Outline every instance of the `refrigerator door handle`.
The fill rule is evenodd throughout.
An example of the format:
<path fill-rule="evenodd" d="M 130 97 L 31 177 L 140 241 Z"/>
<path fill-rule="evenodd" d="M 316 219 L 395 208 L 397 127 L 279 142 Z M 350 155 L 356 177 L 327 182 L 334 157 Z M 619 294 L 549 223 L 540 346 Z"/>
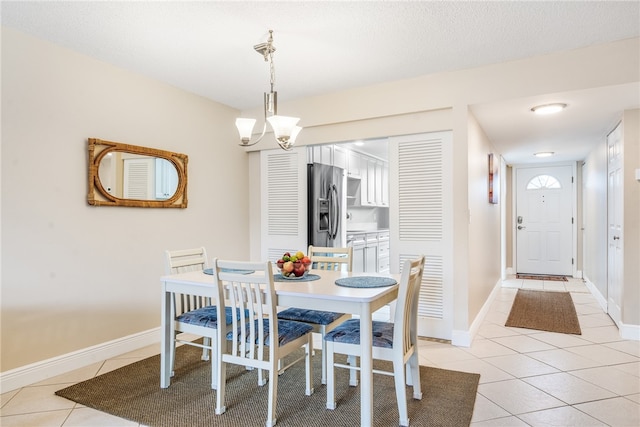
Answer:
<path fill-rule="evenodd" d="M 338 197 L 338 191 L 336 186 L 333 183 L 330 188 L 330 204 L 329 208 L 330 212 L 330 229 L 329 233 L 330 235 L 330 239 L 334 240 L 337 236 L 337 234 L 339 227 L 339 215 L 340 207 Z"/>

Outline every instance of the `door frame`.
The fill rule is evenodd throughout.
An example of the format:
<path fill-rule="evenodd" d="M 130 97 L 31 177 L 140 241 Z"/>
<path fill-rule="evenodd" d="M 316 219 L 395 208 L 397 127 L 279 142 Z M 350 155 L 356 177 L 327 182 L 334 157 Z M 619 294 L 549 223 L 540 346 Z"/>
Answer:
<path fill-rule="evenodd" d="M 517 235 L 516 231 L 517 223 L 517 213 L 516 209 L 517 201 L 517 169 L 539 168 L 565 166 L 571 166 L 572 170 L 573 183 L 572 188 L 572 215 L 573 219 L 572 228 L 572 244 L 571 242 L 573 263 L 572 264 L 572 277 L 576 277 L 577 273 L 577 267 L 578 263 L 577 256 L 578 252 L 577 247 L 578 216 L 577 195 L 577 162 L 547 162 L 549 163 L 514 164 L 512 166 L 511 189 L 512 187 L 511 226 L 512 256 L 513 265 L 512 267 L 514 274 L 518 271 L 517 266 Z"/>

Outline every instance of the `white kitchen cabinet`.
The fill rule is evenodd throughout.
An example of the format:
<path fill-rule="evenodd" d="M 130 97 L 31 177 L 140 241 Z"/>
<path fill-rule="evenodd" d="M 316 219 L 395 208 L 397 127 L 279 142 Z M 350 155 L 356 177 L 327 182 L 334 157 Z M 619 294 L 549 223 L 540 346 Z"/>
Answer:
<path fill-rule="evenodd" d="M 361 174 L 360 179 L 361 184 L 360 186 L 361 206 L 371 206 L 369 197 L 368 184 L 369 180 L 368 173 L 368 162 L 365 157 L 361 157 L 361 163 L 360 170 Z"/>
<path fill-rule="evenodd" d="M 356 273 L 360 273 L 365 272 L 365 254 L 366 238 L 366 234 L 362 233 L 347 233 L 347 245 L 353 248 L 352 271 Z"/>
<path fill-rule="evenodd" d="M 375 189 L 374 187 L 375 195 L 375 205 L 382 206 L 382 180 L 383 162 L 378 160 L 379 161 L 375 161 Z"/>
<path fill-rule="evenodd" d="M 390 236 L 388 231 L 383 232 L 378 232 L 378 273 L 390 273 L 390 266 L 389 268 L 390 260 Z"/>
<path fill-rule="evenodd" d="M 389 166 L 387 162 L 383 162 L 382 166 L 381 179 L 381 184 L 380 182 L 381 190 L 381 196 L 380 205 L 384 207 L 389 207 Z"/>
<path fill-rule="evenodd" d="M 348 158 L 349 150 L 340 146 L 331 144 L 327 144 L 323 145 L 317 145 L 309 147 L 309 162 L 322 164 L 339 167 L 346 172 L 348 171 Z"/>
<path fill-rule="evenodd" d="M 365 259 L 365 272 L 378 272 L 378 240 L 377 233 L 366 233 Z"/>
<path fill-rule="evenodd" d="M 364 156 L 361 156 L 361 166 L 360 170 L 361 174 L 361 205 L 373 207 L 379 206 L 384 207 L 389 207 L 389 191 L 388 182 L 389 176 L 388 163 L 380 160 Z"/>
<path fill-rule="evenodd" d="M 360 179 L 361 177 L 361 164 L 362 162 L 361 155 L 357 152 L 349 150 L 347 154 L 347 176 L 351 178 Z"/>
<path fill-rule="evenodd" d="M 347 158 L 348 150 L 337 145 L 333 145 L 333 166 L 343 169 L 346 173 L 348 166 L 348 160 Z"/>
<path fill-rule="evenodd" d="M 367 201 L 368 205 L 373 206 L 377 206 L 376 199 L 376 164 L 376 160 L 372 159 L 367 159 Z"/>
<path fill-rule="evenodd" d="M 178 175 L 175 166 L 166 159 L 156 158 L 155 161 L 155 198 L 158 200 L 167 200 L 175 194 L 178 184 Z"/>
<path fill-rule="evenodd" d="M 373 203 L 374 205 L 382 207 L 389 207 L 389 172 L 388 163 L 378 159 L 375 163 L 375 183 L 373 191 L 375 192 L 375 197 Z"/>

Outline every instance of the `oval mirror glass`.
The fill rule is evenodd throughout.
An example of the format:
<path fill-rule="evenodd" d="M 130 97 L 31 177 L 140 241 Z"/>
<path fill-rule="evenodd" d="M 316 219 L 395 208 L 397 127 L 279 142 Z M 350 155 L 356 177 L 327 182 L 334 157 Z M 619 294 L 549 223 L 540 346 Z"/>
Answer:
<path fill-rule="evenodd" d="M 166 200 L 175 194 L 178 184 L 178 173 L 174 165 L 166 159 L 123 152 L 115 151 L 107 154 L 102 158 L 98 167 L 98 175 L 101 185 L 108 193 L 116 198 L 138 200 Z"/>

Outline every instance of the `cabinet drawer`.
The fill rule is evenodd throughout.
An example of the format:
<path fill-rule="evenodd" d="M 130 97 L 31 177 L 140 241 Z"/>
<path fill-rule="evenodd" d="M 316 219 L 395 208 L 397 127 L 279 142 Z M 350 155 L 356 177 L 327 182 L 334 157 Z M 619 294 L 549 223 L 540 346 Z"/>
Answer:
<path fill-rule="evenodd" d="M 387 256 L 388 258 L 390 250 L 388 243 L 385 245 L 382 244 L 382 242 L 380 242 L 378 247 L 378 251 L 379 257 Z"/>
<path fill-rule="evenodd" d="M 389 257 L 387 256 L 385 257 L 379 258 L 378 263 L 378 272 L 381 273 L 388 273 L 389 271 Z"/>

